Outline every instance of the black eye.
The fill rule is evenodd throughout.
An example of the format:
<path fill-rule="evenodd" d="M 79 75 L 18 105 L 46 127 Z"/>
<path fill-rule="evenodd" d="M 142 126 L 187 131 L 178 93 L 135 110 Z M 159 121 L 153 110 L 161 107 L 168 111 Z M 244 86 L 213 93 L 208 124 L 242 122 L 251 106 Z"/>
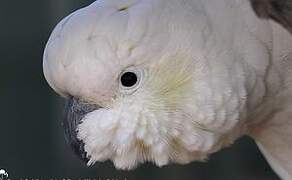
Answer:
<path fill-rule="evenodd" d="M 136 85 L 137 81 L 138 83 L 138 78 L 136 74 L 133 72 L 126 72 L 123 74 L 122 75 L 120 79 L 121 83 L 124 87 L 131 87 L 135 85 Z"/>

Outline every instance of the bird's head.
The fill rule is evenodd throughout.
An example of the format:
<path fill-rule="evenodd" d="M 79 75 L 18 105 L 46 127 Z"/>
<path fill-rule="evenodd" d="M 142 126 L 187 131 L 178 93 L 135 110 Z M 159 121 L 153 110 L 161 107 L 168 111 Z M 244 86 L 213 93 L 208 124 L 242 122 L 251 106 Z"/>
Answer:
<path fill-rule="evenodd" d="M 244 114 L 244 109 L 246 92 L 244 86 L 245 78 L 243 74 L 244 70 L 234 53 L 225 49 L 229 44 L 213 47 L 212 28 L 199 1 L 188 4 L 172 0 L 167 3 L 161 1 L 127 1 L 101 0 L 68 16 L 56 27 L 47 45 L 44 56 L 44 73 L 47 80 L 54 90 L 68 99 L 64 124 L 66 137 L 76 152 L 90 165 L 99 161 L 112 160 L 117 168 L 126 169 L 134 168 L 138 164 L 149 160 L 160 166 L 165 165 L 170 162 L 185 163 L 195 160 L 204 160 L 208 155 L 233 141 L 239 134 L 237 130 L 241 126 L 240 119 Z"/>

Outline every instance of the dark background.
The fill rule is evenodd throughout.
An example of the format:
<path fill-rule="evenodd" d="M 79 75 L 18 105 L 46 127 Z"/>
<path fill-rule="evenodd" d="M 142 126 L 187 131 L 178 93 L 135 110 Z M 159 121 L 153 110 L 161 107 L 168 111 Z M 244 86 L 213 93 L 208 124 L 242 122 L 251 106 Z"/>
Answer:
<path fill-rule="evenodd" d="M 207 163 L 194 163 L 187 165 L 170 165 L 162 168 L 158 168 L 150 164 L 142 165 L 134 171 L 125 172 L 116 170 L 110 162 L 102 163 L 90 168 L 81 163 L 72 153 L 69 147 L 65 144 L 61 127 L 61 121 L 64 101 L 52 91 L 45 80 L 42 71 L 42 55 L 47 40 L 56 23 L 71 12 L 94 1 L 86 0 L 22 0 L 18 1 L 1 1 L 0 8 L 0 130 L 0 169 L 5 169 L 9 174 L 10 179 L 48 179 L 52 178 L 61 179 L 66 178 L 77 179 L 94 178 L 102 180 L 143 180 L 156 179 L 179 180 L 262 180 L 275 180 L 279 179 L 271 170 L 252 140 L 245 137 L 236 142 L 233 146 L 211 156 Z"/>

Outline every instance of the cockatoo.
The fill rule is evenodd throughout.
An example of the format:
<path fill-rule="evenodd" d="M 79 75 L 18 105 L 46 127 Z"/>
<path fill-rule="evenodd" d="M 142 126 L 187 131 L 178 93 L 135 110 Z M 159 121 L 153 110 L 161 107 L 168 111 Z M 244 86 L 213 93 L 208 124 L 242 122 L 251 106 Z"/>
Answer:
<path fill-rule="evenodd" d="M 254 11 L 259 7 L 246 0 L 99 0 L 88 6 L 73 13 L 60 22 L 52 33 L 45 50 L 43 63 L 45 77 L 52 88 L 62 96 L 68 98 L 64 123 L 66 138 L 73 148 L 89 165 L 111 159 L 116 168 L 129 170 L 148 160 L 160 166 L 170 163 L 186 163 L 205 160 L 209 155 L 231 144 L 241 136 L 248 135 L 254 138 L 267 160 L 280 177 L 285 180 L 292 179 L 292 35 L 283 27 L 275 22 L 259 18 Z M 283 12 L 277 8 L 279 15 Z"/>

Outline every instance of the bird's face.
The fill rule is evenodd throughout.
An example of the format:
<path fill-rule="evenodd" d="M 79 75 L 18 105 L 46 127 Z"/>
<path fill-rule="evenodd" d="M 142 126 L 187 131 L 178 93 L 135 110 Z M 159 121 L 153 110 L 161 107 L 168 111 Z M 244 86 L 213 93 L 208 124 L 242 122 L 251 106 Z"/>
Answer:
<path fill-rule="evenodd" d="M 115 10 L 112 1 L 100 1 L 65 18 L 57 27 L 53 33 L 47 45 L 44 57 L 44 73 L 50 85 L 60 94 L 68 98 L 64 123 L 66 139 L 80 156 L 90 165 L 99 161 L 112 160 L 117 168 L 126 169 L 134 168 L 139 163 L 151 161 L 160 166 L 173 162 L 182 163 L 187 163 L 193 160 L 203 160 L 211 153 L 230 143 L 239 135 L 237 129 L 241 124 L 239 120 L 245 103 L 245 97 L 243 69 L 237 64 L 241 61 L 234 60 L 234 54 L 209 47 L 204 38 L 209 29 L 203 12 L 199 12 L 195 21 L 201 30 L 196 31 L 190 30 L 194 24 L 186 24 L 179 20 L 187 18 L 193 21 L 193 17 L 176 14 L 168 7 L 160 6 L 159 12 L 152 6 L 146 3 L 135 4 L 132 9 L 128 7 L 127 12 Z M 170 12 L 167 21 L 163 21 L 163 13 Z M 185 8 L 178 4 L 176 8 Z M 177 10 L 181 13 L 186 11 Z"/>

